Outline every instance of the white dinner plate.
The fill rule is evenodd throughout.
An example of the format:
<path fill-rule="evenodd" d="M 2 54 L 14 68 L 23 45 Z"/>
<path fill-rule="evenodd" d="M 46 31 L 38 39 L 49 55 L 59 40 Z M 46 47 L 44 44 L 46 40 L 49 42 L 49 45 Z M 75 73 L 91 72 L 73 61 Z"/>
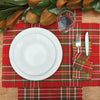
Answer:
<path fill-rule="evenodd" d="M 59 41 L 54 34 L 47 30 L 42 28 L 29 28 L 19 33 L 15 38 L 12 43 L 10 47 L 9 55 L 11 64 L 13 68 L 20 76 L 29 80 L 35 80 L 33 81 L 41 80 L 45 79 L 49 77 L 56 72 L 56 71 L 59 67 L 62 60 L 62 49 L 61 45 Z"/>

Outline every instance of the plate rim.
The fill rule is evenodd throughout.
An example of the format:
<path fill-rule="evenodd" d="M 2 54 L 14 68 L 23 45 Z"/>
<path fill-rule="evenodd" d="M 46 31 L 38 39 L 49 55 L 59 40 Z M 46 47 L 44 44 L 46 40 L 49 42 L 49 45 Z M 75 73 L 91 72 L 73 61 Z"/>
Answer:
<path fill-rule="evenodd" d="M 13 40 L 11 44 L 9 52 L 9 56 L 10 62 L 15 72 L 23 78 L 28 79 L 26 80 L 30 80 L 37 81 L 46 79 L 55 73 L 58 69 L 61 63 L 63 55 L 62 48 L 62 47 L 59 40 L 58 39 L 52 32 L 46 29 L 37 27 L 32 27 L 34 28 L 29 28 L 22 31 L 17 35 L 16 36 Z M 55 47 L 57 50 L 57 57 L 55 62 L 52 67 L 45 75 L 40 76 L 36 75 L 38 76 L 33 75 L 29 75 L 24 73 L 20 70 L 19 69 L 16 65 L 15 63 L 14 65 L 13 58 L 13 53 L 12 53 L 14 49 L 14 47 L 19 38 L 26 35 L 26 34 L 30 34 L 26 31 L 32 32 L 30 33 L 34 33 L 34 31 L 42 31 L 39 33 L 40 35 L 40 33 L 46 35 L 49 39 L 50 37 L 50 40 L 54 43 Z M 55 40 L 55 42 L 52 41 Z"/>

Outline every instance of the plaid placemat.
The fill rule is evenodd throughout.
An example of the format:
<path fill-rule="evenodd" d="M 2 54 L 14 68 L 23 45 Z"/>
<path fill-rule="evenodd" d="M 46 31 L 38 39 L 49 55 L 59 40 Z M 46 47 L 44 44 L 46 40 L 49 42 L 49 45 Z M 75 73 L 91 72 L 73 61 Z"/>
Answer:
<path fill-rule="evenodd" d="M 76 46 L 76 41 L 74 41 L 72 45 L 73 47 L 73 58 L 72 73 L 72 78 L 75 79 L 86 79 L 84 80 L 88 79 L 92 79 L 93 64 L 93 59 L 91 59 L 93 58 L 89 59 L 93 52 L 92 51 L 92 43 L 90 40 L 89 45 L 89 54 L 90 55 L 86 56 L 85 49 L 85 42 L 83 41 L 81 42 L 81 46 L 78 54 L 78 48 Z"/>
<path fill-rule="evenodd" d="M 13 28 L 9 30 L 5 33 L 4 32 L 3 43 L 3 60 L 2 65 L 3 63 L 2 74 L 2 86 L 5 87 L 42 87 L 64 87 L 68 86 L 72 87 L 77 86 L 75 87 L 90 86 L 96 86 L 100 85 L 100 50 L 99 51 L 100 45 L 100 28 L 100 24 L 88 24 L 84 23 L 84 25 L 81 21 L 81 10 L 76 10 L 78 11 L 74 11 L 74 12 L 77 17 L 77 22 L 78 22 L 73 30 L 68 32 L 69 33 L 64 33 L 59 31 L 57 27 L 58 27 L 56 22 L 55 24 L 48 26 L 41 26 L 39 23 L 38 25 L 24 24 L 19 19 L 19 23 Z M 53 32 L 60 41 L 63 49 L 63 58 L 62 63 L 56 73 L 47 79 L 46 80 L 34 82 L 35 81 L 29 81 L 20 77 L 17 73 L 13 70 L 9 60 L 9 48 L 11 44 L 12 41 L 16 35 L 24 29 L 31 27 L 42 27 L 47 29 Z M 72 73 L 72 42 L 75 38 L 75 34 L 78 32 L 80 32 L 82 37 L 82 41 L 84 41 L 85 35 L 85 34 L 88 30 L 90 38 L 89 37 L 93 44 L 93 54 L 90 56 L 94 58 L 93 63 L 94 63 L 93 68 L 93 75 L 92 80 L 88 80 L 72 79 L 71 75 Z"/>
<path fill-rule="evenodd" d="M 63 87 L 64 88 L 61 87 L 59 88 L 19 88 L 18 91 L 18 100 L 82 100 L 82 88 L 74 88 L 76 87 L 72 88 L 74 87 L 69 88 Z"/>

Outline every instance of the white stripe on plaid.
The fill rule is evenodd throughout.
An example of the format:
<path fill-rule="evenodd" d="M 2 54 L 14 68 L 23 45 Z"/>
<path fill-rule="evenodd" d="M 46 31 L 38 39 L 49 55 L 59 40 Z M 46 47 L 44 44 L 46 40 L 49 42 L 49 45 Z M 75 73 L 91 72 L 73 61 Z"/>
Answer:
<path fill-rule="evenodd" d="M 73 89 L 73 87 L 69 88 L 65 88 L 61 87 L 59 88 L 26 88 L 22 89 L 24 88 L 19 88 L 18 91 L 18 100 L 22 99 L 25 100 L 29 100 L 27 99 L 31 100 L 29 99 L 34 100 L 39 100 L 44 99 L 42 100 L 47 99 L 54 99 L 59 100 L 57 99 L 62 100 L 64 99 L 69 100 L 82 100 L 82 88 L 81 87 L 79 88 L 74 87 Z M 28 95 L 28 90 L 30 93 L 30 95 Z M 26 94 L 27 92 L 27 96 Z"/>
<path fill-rule="evenodd" d="M 68 81 L 68 82 L 70 85 L 71 87 L 71 81 L 73 81 L 73 86 L 74 86 L 74 82 L 75 82 L 76 82 L 77 86 L 79 86 L 79 82 L 78 81 L 80 80 L 76 80 L 74 81 L 72 78 L 71 80 L 71 66 L 73 65 L 69 64 L 67 65 L 62 65 L 61 68 L 69 68 L 67 72 L 66 74 L 66 72 L 62 70 L 63 71 L 59 70 L 61 71 L 58 71 L 57 75 L 56 73 L 54 74 L 58 77 L 62 75 L 62 73 L 64 73 L 63 76 L 67 75 L 69 77 L 67 79 L 63 78 L 59 79 L 54 78 L 56 79 L 48 79 L 45 81 L 49 81 L 47 82 L 52 81 Z M 65 40 L 61 43 L 64 45 L 65 43 L 67 46 L 66 40 L 65 42 L 66 39 L 73 40 L 75 35 L 74 35 L 76 32 L 78 28 L 77 26 L 77 28 L 72 30 L 73 31 L 68 33 L 70 34 L 63 34 L 63 38 Z M 87 31 L 92 32 L 90 34 L 90 38 L 91 40 L 93 36 L 95 39 L 98 39 L 98 35 L 96 34 L 97 35 L 93 35 L 92 31 L 97 32 L 99 32 L 100 30 L 100 28 L 96 29 L 95 28 L 91 29 L 93 28 L 89 29 L 85 29 L 87 28 L 81 29 L 81 26 L 78 32 L 82 32 L 85 33 Z M 17 78 L 13 79 L 11 79 L 7 78 L 9 79 L 5 78 L 4 80 L 4 77 L 2 81 L 5 82 L 9 82 L 7 81 L 14 83 L 20 81 L 18 82 L 23 82 L 23 79 L 15 79 Z M 9 39 L 13 38 L 14 35 L 10 37 L 9 36 L 8 34 L 5 35 L 4 33 L 4 40 L 11 40 Z M 13 73 L 9 73 L 9 71 L 3 71 L 3 75 L 6 77 L 12 74 Z M 22 29 L 18 30 L 14 29 L 16 30 L 8 30 L 8 32 L 18 32 L 18 34 L 21 30 L 22 32 Z M 62 35 L 60 34 L 55 35 L 59 38 L 57 39 L 62 39 Z M 56 32 L 59 30 L 57 29 L 49 29 L 50 31 L 53 30 L 51 31 Z M 100 71 L 98 70 L 93 70 L 96 71 L 100 76 Z M 9 44 L 9 43 L 5 43 L 4 46 L 10 45 Z M 82 33 L 82 39 L 84 39 L 84 35 Z M 72 45 L 71 42 L 72 41 L 68 41 L 69 44 Z M 97 43 L 99 42 L 95 43 L 92 45 L 96 45 L 100 43 Z M 71 53 L 71 51 L 69 51 L 69 54 L 68 55 L 72 54 Z M 33 82 L 31 86 L 36 83 Z M 69 63 L 71 63 L 71 59 L 70 61 L 69 59 Z M 6 67 L 2 66 L 4 67 L 2 68 L 8 68 Z M 25 83 L 27 80 L 24 80 Z M 41 24 L 37 25 L 40 26 L 40 25 Z M 30 26 L 33 27 L 33 25 Z M 95 79 L 94 77 L 93 81 Z M 70 59 L 70 57 L 68 58 Z M 70 47 L 69 49 L 70 50 Z M 100 81 L 100 78 L 99 79 Z"/>

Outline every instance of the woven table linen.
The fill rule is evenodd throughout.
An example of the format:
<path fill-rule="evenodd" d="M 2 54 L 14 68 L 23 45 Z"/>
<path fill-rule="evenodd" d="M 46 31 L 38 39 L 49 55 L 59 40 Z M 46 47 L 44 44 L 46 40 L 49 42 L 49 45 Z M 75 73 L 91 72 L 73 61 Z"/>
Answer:
<path fill-rule="evenodd" d="M 15 26 L 4 33 L 3 40 L 3 52 L 2 71 L 2 86 L 5 87 L 18 87 L 18 100 L 48 100 L 50 99 L 61 100 L 65 99 L 70 100 L 82 100 L 82 87 L 80 86 L 100 86 L 100 56 L 99 58 L 100 52 L 100 24 L 96 24 L 94 23 L 92 24 L 82 23 L 82 14 L 81 10 L 74 10 L 74 14 L 76 15 L 76 20 L 77 24 L 76 24 L 74 29 L 71 31 L 67 33 L 64 33 L 58 30 L 57 22 L 52 25 L 48 26 L 41 26 L 40 24 L 34 25 L 28 24 L 24 24 L 20 19 L 19 22 Z M 56 36 L 60 41 L 64 52 L 63 59 L 62 63 L 56 73 L 47 79 L 42 81 L 39 81 L 35 82 L 26 80 L 22 78 L 13 70 L 9 60 L 9 48 L 11 44 L 12 41 L 17 34 L 23 30 L 31 27 L 42 27 L 47 29 L 54 33 Z M 81 32 L 82 41 L 84 41 L 85 35 L 85 34 L 88 30 L 89 34 L 89 37 L 92 42 L 92 46 L 93 68 L 92 76 L 91 80 L 76 79 L 72 79 L 72 55 L 73 57 L 72 48 L 72 41 L 75 40 L 75 35 L 77 32 Z"/>
<path fill-rule="evenodd" d="M 2 86 L 5 87 L 41 87 L 41 88 L 48 87 L 74 87 L 91 86 L 99 86 L 100 84 L 100 47 L 100 24 L 92 24 L 82 23 L 81 21 L 82 16 L 80 15 L 82 14 L 81 10 L 74 10 L 74 14 L 75 14 L 77 19 L 76 23 L 75 28 L 70 31 L 66 33 L 59 31 L 58 28 L 57 23 L 52 24 L 54 25 L 46 26 L 41 26 L 40 24 L 34 25 L 29 24 L 25 24 L 20 20 L 19 19 L 19 23 L 15 25 L 16 26 L 10 29 L 6 32 L 4 33 L 3 40 L 3 50 L 2 75 Z M 10 63 L 9 58 L 9 49 L 12 41 L 17 34 L 23 30 L 30 27 L 42 27 L 47 29 L 54 33 L 55 35 L 59 40 L 62 46 L 63 50 L 63 59 L 61 64 L 59 68 L 55 74 L 50 77 L 49 78 L 42 81 L 36 81 L 38 82 L 31 81 L 24 79 L 17 74 L 13 69 Z M 82 33 L 81 34 L 82 40 L 83 42 L 85 38 L 85 33 L 88 32 L 89 32 L 89 37 L 92 42 L 93 54 L 92 52 L 91 57 L 93 57 L 93 67 L 92 78 L 91 80 L 73 79 L 72 78 L 72 54 L 73 56 L 72 49 L 72 41 L 75 40 L 76 34 L 78 32 Z"/>
<path fill-rule="evenodd" d="M 18 100 L 82 100 L 82 88 L 74 88 L 76 87 L 72 88 L 74 87 L 69 88 L 63 87 L 64 88 L 61 87 L 59 88 L 19 88 L 18 91 Z"/>
<path fill-rule="evenodd" d="M 92 51 L 92 47 L 91 49 L 92 45 L 92 42 L 89 42 L 89 54 L 90 55 L 86 56 L 85 46 L 85 42 L 83 41 L 81 42 L 81 46 L 78 54 L 78 48 L 76 46 L 76 41 L 74 41 L 72 45 L 73 47 L 73 56 L 72 60 L 73 58 L 72 72 L 72 78 L 75 79 L 84 79 L 84 80 L 88 79 L 92 79 L 93 64 L 93 59 L 91 58 L 90 60 L 90 57 L 93 52 Z"/>

